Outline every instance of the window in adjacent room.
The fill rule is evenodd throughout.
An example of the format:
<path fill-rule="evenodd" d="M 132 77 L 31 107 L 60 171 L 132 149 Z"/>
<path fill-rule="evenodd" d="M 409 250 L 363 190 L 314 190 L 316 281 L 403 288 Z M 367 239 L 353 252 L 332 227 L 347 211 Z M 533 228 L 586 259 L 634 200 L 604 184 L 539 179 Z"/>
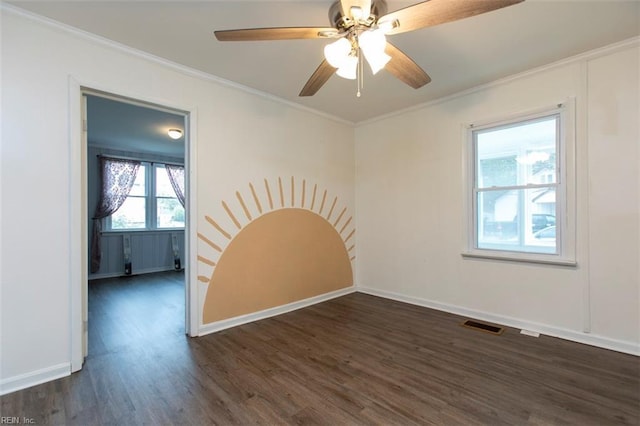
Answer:
<path fill-rule="evenodd" d="M 113 231 L 130 230 L 171 229 L 180 229 L 185 227 L 185 210 L 176 195 L 169 178 L 164 164 L 154 164 L 143 162 L 139 168 L 131 191 L 120 208 L 107 219 L 107 228 Z"/>
<path fill-rule="evenodd" d="M 154 178 L 155 212 L 155 224 L 157 228 L 183 228 L 185 224 L 185 210 L 177 197 L 164 164 L 154 164 L 154 170 L 155 174 Z"/>
<path fill-rule="evenodd" d="M 126 199 L 119 209 L 110 216 L 110 224 L 109 228 L 113 230 L 146 229 L 147 225 L 146 215 L 148 187 L 147 182 L 147 176 L 148 163 L 142 163 L 138 169 L 134 183 L 131 190 Z"/>
<path fill-rule="evenodd" d="M 573 205 L 568 204 L 568 193 L 573 191 L 572 173 L 567 173 L 568 166 L 573 170 L 573 159 L 567 161 L 567 153 L 572 151 L 572 132 L 568 131 L 569 125 L 573 122 L 564 105 L 541 112 L 495 123 L 469 127 L 468 140 L 470 157 L 468 163 L 471 170 L 468 195 L 470 199 L 468 248 L 467 255 L 558 263 L 573 263 L 573 217 Z"/>

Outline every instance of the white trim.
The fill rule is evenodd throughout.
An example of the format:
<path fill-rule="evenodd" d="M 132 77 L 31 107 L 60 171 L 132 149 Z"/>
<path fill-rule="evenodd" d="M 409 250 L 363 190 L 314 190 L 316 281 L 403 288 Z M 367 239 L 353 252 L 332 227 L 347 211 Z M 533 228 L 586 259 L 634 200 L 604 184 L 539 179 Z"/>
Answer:
<path fill-rule="evenodd" d="M 509 83 L 541 73 L 550 71 L 565 66 L 584 61 L 590 61 L 640 44 L 640 35 L 603 47 L 585 52 L 548 64 L 483 84 L 446 96 L 402 109 L 386 114 L 366 120 L 355 123 L 355 128 L 384 120 L 443 103 L 488 89 Z"/>
<path fill-rule="evenodd" d="M 5 395 L 9 393 L 34 386 L 68 376 L 71 374 L 71 365 L 68 363 L 62 363 L 57 365 L 52 366 L 30 372 L 7 378 L 0 381 L 0 395 Z"/>
<path fill-rule="evenodd" d="M 71 74 L 69 78 L 69 118 L 70 162 L 79 155 L 82 157 L 76 167 L 86 168 L 88 154 L 85 149 L 83 154 L 81 136 L 82 122 L 80 106 L 83 93 L 107 93 L 124 100 L 134 99 L 140 102 L 163 106 L 184 114 L 188 123 L 186 138 L 186 148 L 190 154 L 185 157 L 185 168 L 191 176 L 197 176 L 197 162 L 194 155 L 197 143 L 196 120 L 196 108 L 177 105 L 165 99 L 152 98 L 139 94 L 123 91 L 118 87 L 107 87 L 95 82 L 82 81 Z M 197 264 L 191 255 L 198 252 L 194 250 L 197 239 L 195 221 L 197 198 L 194 179 L 189 179 L 187 206 L 190 221 L 185 224 L 185 254 L 188 260 L 185 264 L 185 311 L 188 315 L 185 319 L 185 329 L 192 337 L 197 329 L 198 319 L 197 315 L 198 307 Z M 70 289 L 70 358 L 74 372 L 80 370 L 84 359 L 82 347 L 82 288 L 87 285 L 88 274 L 84 277 L 74 276 L 75 269 L 71 268 Z M 69 263 L 75 268 L 81 266 L 76 259 L 83 255 L 83 261 L 86 266 L 86 250 L 82 250 L 82 241 L 88 239 L 87 228 L 76 222 L 70 224 L 70 255 L 73 256 Z M 86 203 L 86 195 L 79 196 L 72 191 L 70 208 L 80 208 L 82 203 Z M 70 188 L 78 189 L 78 182 L 70 181 Z M 83 174 L 72 172 L 71 178 L 77 178 Z"/>
<path fill-rule="evenodd" d="M 139 270 L 135 270 L 135 264 L 131 276 L 143 275 L 144 274 L 163 272 L 168 272 L 175 271 L 173 264 L 170 266 L 165 266 L 150 268 Z M 88 277 L 89 280 L 101 279 L 110 278 L 125 277 L 123 270 L 118 272 L 113 272 L 90 274 Z M 186 273 L 185 275 L 185 281 L 186 279 Z"/>
<path fill-rule="evenodd" d="M 70 305 L 69 314 L 69 328 L 70 332 L 69 351 L 71 371 L 75 372 L 81 370 L 84 360 L 83 340 L 84 306 L 85 292 L 83 288 L 88 276 L 88 255 L 87 250 L 88 242 L 86 195 L 86 147 L 83 148 L 83 118 L 82 95 L 80 83 L 72 76 L 68 76 L 69 90 L 68 94 L 69 152 L 69 197 L 70 201 L 69 210 L 69 301 Z"/>
<path fill-rule="evenodd" d="M 577 267 L 577 261 L 562 258 L 555 255 L 550 255 L 537 253 L 517 252 L 513 252 L 500 250 L 478 249 L 478 251 L 463 251 L 460 255 L 464 258 L 496 260 L 512 262 L 562 266 L 571 267 Z"/>
<path fill-rule="evenodd" d="M 276 102 L 298 110 L 313 114 L 345 125 L 354 126 L 354 122 L 346 120 L 337 116 L 287 100 L 211 74 L 162 58 L 141 50 L 136 49 L 106 38 L 51 19 L 20 8 L 16 6 L 0 2 L 0 8 L 25 18 L 50 26 L 91 42 L 115 49 L 119 51 L 166 67 L 190 77 L 194 77 L 198 78 L 232 88 Z"/>
<path fill-rule="evenodd" d="M 576 101 L 575 97 L 570 97 L 561 102 L 557 102 L 548 106 L 510 114 L 506 116 L 485 119 L 478 123 L 467 123 L 462 125 L 462 133 L 463 174 L 464 228 L 462 257 L 467 258 L 476 258 L 568 266 L 576 266 L 576 201 L 577 197 L 576 182 Z M 474 132 L 490 128 L 498 128 L 505 125 L 518 125 L 528 120 L 557 115 L 560 121 L 559 133 L 556 137 L 556 150 L 559 161 L 558 168 L 559 172 L 554 185 L 523 185 L 495 187 L 497 189 L 527 189 L 547 186 L 556 188 L 559 200 L 556 205 L 557 226 L 560 231 L 556 242 L 558 253 L 545 253 L 541 251 L 518 251 L 500 247 L 476 247 L 478 235 L 476 196 L 477 191 L 476 184 L 476 146 Z"/>
<path fill-rule="evenodd" d="M 581 244 L 584 251 L 584 257 L 587 266 L 583 268 L 582 309 L 583 332 L 590 333 L 592 321 L 591 316 L 591 283 L 590 279 L 592 264 L 590 260 L 591 254 L 590 247 L 591 243 L 590 208 L 589 199 L 590 193 L 589 176 L 589 148 L 590 144 L 589 137 L 589 97 L 588 83 L 589 75 L 589 65 L 587 61 L 580 64 L 580 81 L 578 91 L 578 97 L 581 101 L 576 106 L 575 141 L 581 141 L 575 144 L 573 151 L 576 165 L 581 167 L 575 167 L 574 174 L 575 196 L 573 200 L 575 208 L 575 234 L 572 243 L 576 249 L 576 259 L 580 255 L 577 242 L 578 234 L 583 229 L 584 236 Z M 578 198 L 578 190 L 581 184 L 584 189 L 581 192 L 581 199 Z"/>
<path fill-rule="evenodd" d="M 185 130 L 185 140 L 190 141 L 185 147 L 186 151 L 184 158 L 185 166 L 186 214 L 185 221 L 185 237 L 189 236 L 184 241 L 185 257 L 184 261 L 186 302 L 185 311 L 185 331 L 187 335 L 193 337 L 198 335 L 198 331 L 201 324 L 201 309 L 198 280 L 198 268 L 197 255 L 198 251 L 197 224 L 198 217 L 197 188 L 197 124 L 198 112 L 196 108 L 191 108 L 189 113 L 186 117 Z"/>
<path fill-rule="evenodd" d="M 633 355 L 640 356 L 640 344 L 628 341 L 624 341 L 553 326 L 501 315 L 434 301 L 422 298 L 404 295 L 398 293 L 366 287 L 358 287 L 356 291 L 362 293 L 433 309 L 458 315 L 482 320 L 515 328 L 528 330 L 549 336 Z"/>
<path fill-rule="evenodd" d="M 283 305 L 244 315 L 207 324 L 200 327 L 199 336 L 210 334 L 226 329 L 252 322 L 272 317 L 303 308 L 356 292 L 355 285 L 347 288 L 334 291 L 320 295 Z"/>

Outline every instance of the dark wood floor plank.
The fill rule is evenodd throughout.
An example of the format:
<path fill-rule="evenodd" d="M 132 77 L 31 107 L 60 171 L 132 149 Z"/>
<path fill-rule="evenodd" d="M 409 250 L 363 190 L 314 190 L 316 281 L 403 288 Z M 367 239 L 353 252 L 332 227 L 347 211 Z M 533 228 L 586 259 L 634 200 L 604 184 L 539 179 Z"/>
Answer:
<path fill-rule="evenodd" d="M 463 317 L 362 294 L 353 294 L 275 317 L 191 340 L 184 335 L 184 275 L 173 272 L 91 282 L 89 289 L 89 355 L 82 371 L 72 376 L 0 397 L 2 416 L 25 416 L 40 424 L 98 425 L 177 424 L 206 425 L 291 424 L 346 425 L 640 425 L 640 358 L 545 336 L 532 339 L 509 327 L 499 337 L 460 326 Z"/>

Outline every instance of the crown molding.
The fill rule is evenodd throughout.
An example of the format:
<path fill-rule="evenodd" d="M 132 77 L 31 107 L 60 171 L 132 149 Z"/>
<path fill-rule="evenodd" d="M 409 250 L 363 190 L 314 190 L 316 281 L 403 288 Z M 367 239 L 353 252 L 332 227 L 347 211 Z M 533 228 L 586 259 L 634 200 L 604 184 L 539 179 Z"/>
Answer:
<path fill-rule="evenodd" d="M 93 43 L 160 65 L 187 76 L 196 78 L 238 90 L 274 102 L 336 122 L 354 127 L 356 123 L 319 110 L 301 105 L 265 92 L 254 89 L 243 85 L 160 57 L 115 41 L 63 23 L 0 1 L 0 13 L 8 12 L 26 19 L 48 26 Z"/>
<path fill-rule="evenodd" d="M 623 50 L 635 47 L 640 47 L 640 36 L 636 36 L 619 42 L 585 52 L 528 70 L 480 85 L 440 98 L 396 111 L 356 123 L 354 127 L 359 127 L 381 121 L 415 111 L 433 106 L 488 89 L 526 78 L 530 76 L 559 68 L 565 66 L 577 63 L 585 62 Z"/>

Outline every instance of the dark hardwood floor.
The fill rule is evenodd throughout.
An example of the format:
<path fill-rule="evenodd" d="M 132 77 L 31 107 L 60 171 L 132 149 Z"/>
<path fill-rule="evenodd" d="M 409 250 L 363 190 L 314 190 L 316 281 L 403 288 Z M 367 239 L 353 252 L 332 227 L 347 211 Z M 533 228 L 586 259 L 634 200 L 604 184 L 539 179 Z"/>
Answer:
<path fill-rule="evenodd" d="M 500 337 L 460 326 L 462 317 L 357 293 L 287 314 L 194 339 L 184 336 L 184 295 L 182 274 L 172 272 L 138 277 L 97 281 L 90 284 L 90 354 L 81 373 L 1 397 L 2 416 L 28 417 L 38 424 L 119 425 L 152 424 L 230 424 L 411 425 L 415 424 L 460 425 L 473 424 L 502 425 L 640 425 L 640 358 L 544 336 L 537 338 L 524 336 L 509 327 Z"/>

